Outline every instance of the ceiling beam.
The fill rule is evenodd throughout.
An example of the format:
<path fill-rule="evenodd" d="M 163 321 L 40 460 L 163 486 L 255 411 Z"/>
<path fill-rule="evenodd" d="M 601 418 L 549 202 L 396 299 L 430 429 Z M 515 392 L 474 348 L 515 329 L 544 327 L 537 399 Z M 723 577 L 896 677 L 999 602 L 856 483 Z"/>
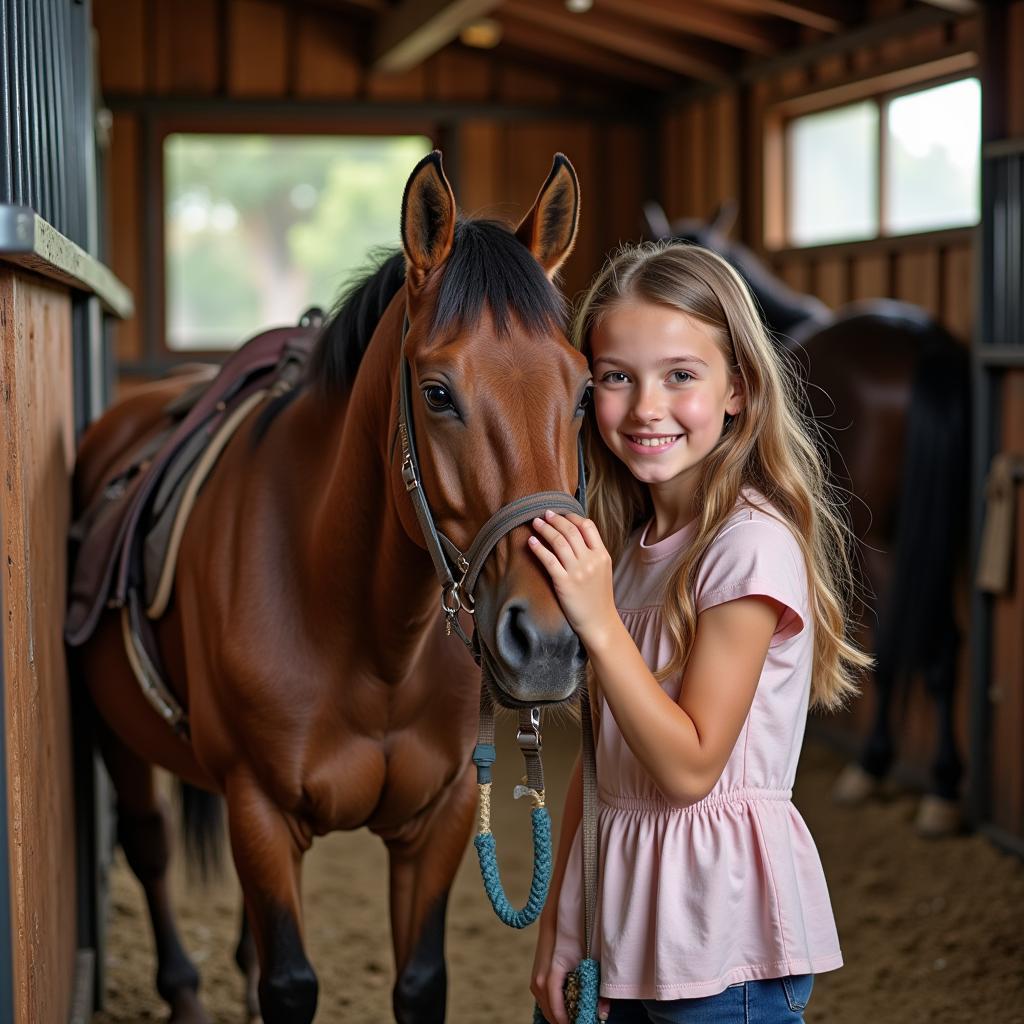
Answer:
<path fill-rule="evenodd" d="M 729 80 L 736 69 L 736 62 L 725 49 L 714 44 L 685 41 L 660 32 L 643 29 L 628 21 L 592 10 L 582 14 L 572 14 L 546 0 L 505 0 L 502 10 L 543 30 L 591 44 L 674 73 L 721 85 Z"/>
<path fill-rule="evenodd" d="M 635 21 L 641 21 L 669 30 L 687 33 L 719 42 L 762 56 L 772 56 L 796 43 L 795 31 L 791 26 L 775 24 L 690 0 L 685 3 L 673 0 L 595 0 L 595 9 L 623 15 Z"/>
<path fill-rule="evenodd" d="M 865 5 L 849 3 L 845 0 L 716 0 L 720 5 L 745 12 L 775 16 L 827 33 L 836 34 L 850 27 L 856 20 L 856 9 Z"/>
<path fill-rule="evenodd" d="M 516 20 L 500 12 L 498 16 L 502 24 L 502 49 L 506 46 L 528 56 L 547 58 L 561 65 L 576 66 L 605 80 L 614 79 L 662 93 L 670 92 L 679 85 L 679 80 L 671 74 L 633 60 L 629 60 L 577 40 L 540 32 L 530 24 Z"/>
<path fill-rule="evenodd" d="M 923 0 L 921 1 L 935 7 L 957 14 L 967 15 L 976 13 L 981 9 L 981 4 L 975 0 Z"/>
<path fill-rule="evenodd" d="M 499 4 L 501 0 L 402 0 L 395 8 L 380 17 L 374 35 L 372 49 L 372 69 L 377 72 L 398 73 L 406 71 L 422 62 L 454 39 L 466 24 L 489 13 Z"/>

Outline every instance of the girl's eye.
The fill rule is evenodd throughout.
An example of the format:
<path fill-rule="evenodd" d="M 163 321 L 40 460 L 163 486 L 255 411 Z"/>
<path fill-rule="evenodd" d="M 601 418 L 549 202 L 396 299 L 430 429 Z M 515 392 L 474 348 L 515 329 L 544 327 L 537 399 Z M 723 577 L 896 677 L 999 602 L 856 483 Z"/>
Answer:
<path fill-rule="evenodd" d="M 441 385 L 432 384 L 423 388 L 423 392 L 425 400 L 429 407 L 436 411 L 442 411 L 454 407 L 449 391 Z"/>
<path fill-rule="evenodd" d="M 671 376 L 673 383 L 686 383 L 694 378 L 692 376 L 688 371 L 676 370 L 671 373 Z"/>
<path fill-rule="evenodd" d="M 627 382 L 628 378 L 625 373 L 618 371 L 610 371 L 601 378 L 602 382 L 616 384 Z"/>

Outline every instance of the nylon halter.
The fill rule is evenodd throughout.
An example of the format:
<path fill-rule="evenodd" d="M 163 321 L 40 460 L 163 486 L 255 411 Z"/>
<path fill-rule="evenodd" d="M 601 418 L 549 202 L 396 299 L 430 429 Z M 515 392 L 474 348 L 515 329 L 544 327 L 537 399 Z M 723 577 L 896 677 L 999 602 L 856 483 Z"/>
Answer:
<path fill-rule="evenodd" d="M 465 553 L 437 528 L 422 487 L 416 450 L 411 403 L 411 369 L 404 351 L 404 340 L 410 324 L 406 316 L 403 328 L 403 342 L 399 365 L 399 390 L 398 435 L 402 451 L 401 475 L 421 529 L 441 587 L 441 605 L 449 635 L 454 630 L 480 665 L 481 657 L 475 629 L 472 639 L 466 635 L 457 616 L 462 609 L 474 614 L 474 588 L 488 556 L 507 534 L 548 510 L 586 515 L 586 486 L 582 437 L 578 441 L 578 485 L 575 498 L 562 491 L 536 492 L 516 499 L 504 505 L 486 521 Z"/>

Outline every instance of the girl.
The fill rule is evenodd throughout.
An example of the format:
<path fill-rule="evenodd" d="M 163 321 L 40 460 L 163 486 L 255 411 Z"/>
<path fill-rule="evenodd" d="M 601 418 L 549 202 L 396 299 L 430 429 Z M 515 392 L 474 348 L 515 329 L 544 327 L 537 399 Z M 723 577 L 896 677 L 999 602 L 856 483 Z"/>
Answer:
<path fill-rule="evenodd" d="M 574 341 L 588 357 L 594 374 L 594 401 L 586 423 L 592 520 L 550 514 L 534 521 L 530 545 L 552 580 L 562 608 L 590 654 L 597 736 L 601 866 L 594 953 L 601 962 L 601 1017 L 617 1024 L 771 1024 L 802 1021 L 815 973 L 837 969 L 842 961 L 823 872 L 809 831 L 790 800 L 809 705 L 835 709 L 856 691 L 853 678 L 870 660 L 846 638 L 846 607 L 853 588 L 846 529 L 834 511 L 814 439 L 798 412 L 797 393 L 739 275 L 719 257 L 694 245 L 655 244 L 623 249 L 609 261 L 590 289 L 577 318 Z M 566 1024 L 562 980 L 583 956 L 580 847 L 581 783 L 578 763 L 571 780 L 547 909 L 542 917 L 531 988 L 549 1022 Z"/>

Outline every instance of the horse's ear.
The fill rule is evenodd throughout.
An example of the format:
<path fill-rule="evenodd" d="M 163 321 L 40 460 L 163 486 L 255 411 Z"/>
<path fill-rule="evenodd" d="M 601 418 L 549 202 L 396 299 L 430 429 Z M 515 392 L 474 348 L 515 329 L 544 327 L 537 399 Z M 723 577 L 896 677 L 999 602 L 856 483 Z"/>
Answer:
<path fill-rule="evenodd" d="M 440 151 L 435 150 L 426 156 L 416 165 L 407 183 L 402 201 L 401 234 L 409 279 L 417 287 L 421 287 L 432 270 L 444 263 L 451 250 L 456 220 L 456 205 L 451 187 L 444 173 Z"/>
<path fill-rule="evenodd" d="M 655 200 L 649 200 L 643 204 L 643 212 L 648 234 L 654 240 L 668 239 L 673 236 L 672 228 L 664 209 L 660 203 Z"/>
<path fill-rule="evenodd" d="M 579 211 L 579 188 L 577 176 L 569 160 L 562 153 L 556 153 L 550 174 L 541 189 L 533 206 L 516 229 L 516 236 L 533 254 L 550 279 L 554 276 L 571 251 L 577 234 Z"/>
<path fill-rule="evenodd" d="M 721 201 L 713 213 L 709 221 L 709 230 L 726 238 L 734 226 L 738 216 L 739 208 L 736 199 L 729 198 Z"/>

